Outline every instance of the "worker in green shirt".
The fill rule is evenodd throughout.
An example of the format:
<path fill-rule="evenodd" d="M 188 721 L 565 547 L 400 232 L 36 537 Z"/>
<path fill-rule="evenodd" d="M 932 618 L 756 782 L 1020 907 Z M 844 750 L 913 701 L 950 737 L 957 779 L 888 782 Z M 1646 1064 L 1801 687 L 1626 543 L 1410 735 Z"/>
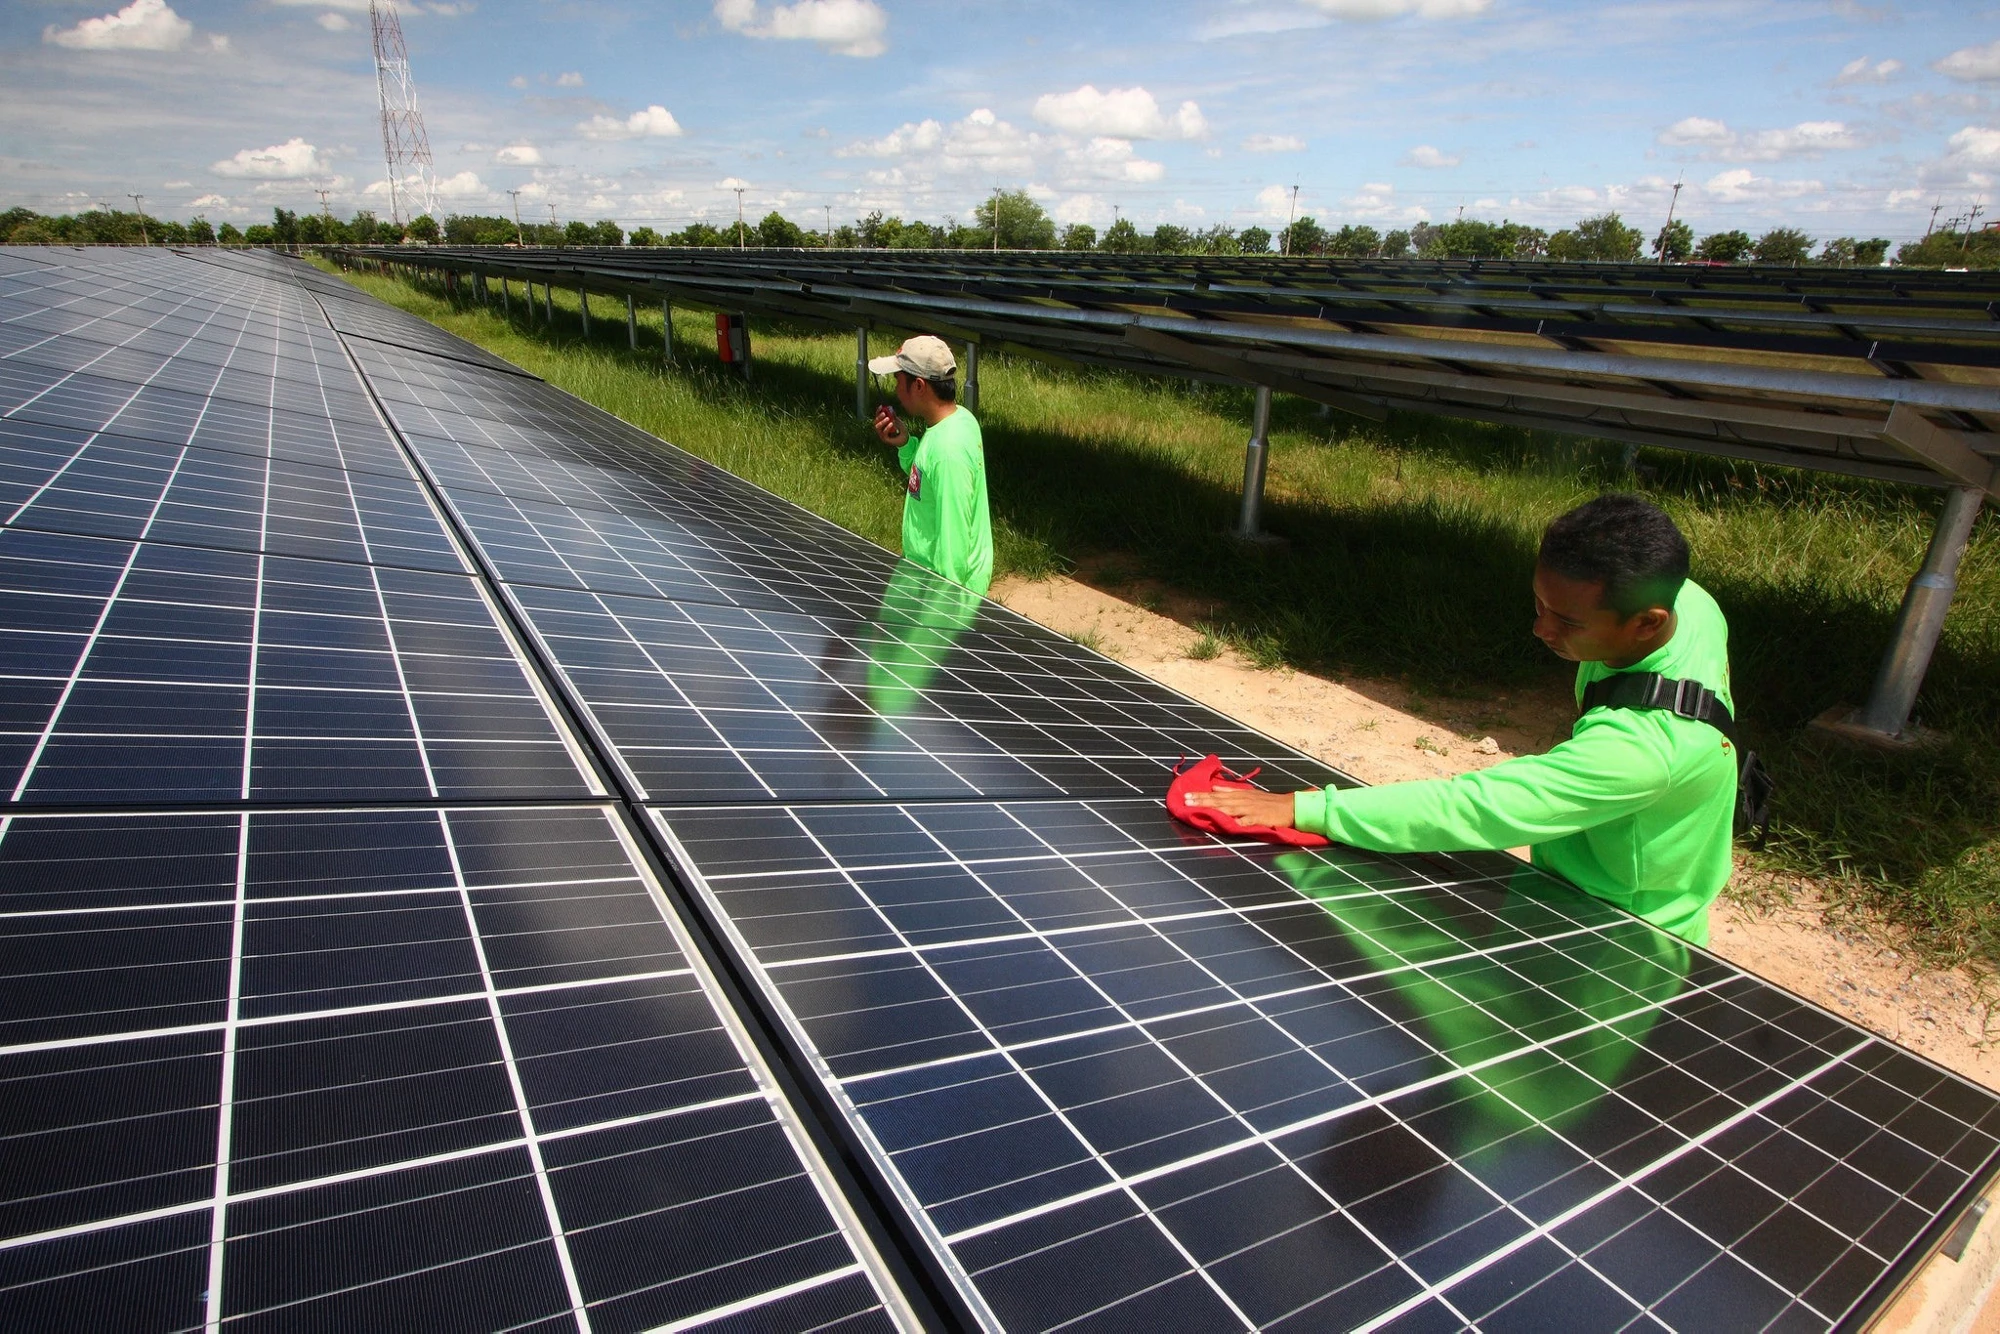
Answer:
<path fill-rule="evenodd" d="M 869 370 L 876 375 L 895 374 L 895 397 L 914 428 L 885 403 L 876 413 L 873 426 L 882 442 L 897 448 L 906 491 L 902 536 L 902 555 L 978 594 L 985 594 L 992 577 L 993 554 L 981 431 L 971 412 L 956 403 L 955 358 L 945 341 L 928 335 L 907 339 L 894 354 L 869 361 Z"/>
<path fill-rule="evenodd" d="M 1534 864 L 1697 945 L 1708 941 L 1708 907 L 1731 875 L 1737 776 L 1737 755 L 1717 727 L 1661 707 L 1588 707 L 1567 740 L 1543 755 L 1522 757 L 1453 778 L 1291 794 L 1219 790 L 1190 798 L 1256 827 L 1297 827 L 1358 848 L 1393 852 L 1501 849 L 1528 844 Z M 1689 548 L 1668 515 L 1641 497 L 1609 494 L 1569 512 L 1546 529 L 1533 579 L 1536 635 L 1560 657 L 1579 663 L 1575 688 L 1580 708 L 1592 683 L 1619 673 L 1648 673 L 1703 685 L 1732 713 L 1725 619 L 1711 595 L 1688 579 Z"/>

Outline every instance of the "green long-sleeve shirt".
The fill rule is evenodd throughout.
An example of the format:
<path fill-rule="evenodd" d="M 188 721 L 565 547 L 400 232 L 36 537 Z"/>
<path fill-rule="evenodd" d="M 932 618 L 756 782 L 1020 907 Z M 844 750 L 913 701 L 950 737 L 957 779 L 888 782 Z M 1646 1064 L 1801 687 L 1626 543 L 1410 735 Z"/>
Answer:
<path fill-rule="evenodd" d="M 1297 825 L 1342 843 L 1377 851 L 1450 851 L 1531 846 L 1533 863 L 1698 945 L 1708 940 L 1708 906 L 1730 877 L 1737 757 L 1715 728 L 1663 711 L 1598 707 L 1579 718 L 1571 738 L 1542 755 L 1521 757 L 1457 777 L 1354 789 L 1301 792 L 1294 799 Z M 1701 681 L 1731 707 L 1726 620 L 1710 595 L 1690 580 L 1677 596 L 1675 633 L 1667 644 L 1627 670 Z M 1588 685 L 1612 672 L 1601 663 L 1583 663 L 1576 674 L 1577 700 Z"/>
<path fill-rule="evenodd" d="M 973 414 L 962 405 L 901 447 L 897 456 L 905 477 L 906 496 L 902 535 L 902 555 L 981 595 L 992 581 L 993 552 L 981 430 Z"/>

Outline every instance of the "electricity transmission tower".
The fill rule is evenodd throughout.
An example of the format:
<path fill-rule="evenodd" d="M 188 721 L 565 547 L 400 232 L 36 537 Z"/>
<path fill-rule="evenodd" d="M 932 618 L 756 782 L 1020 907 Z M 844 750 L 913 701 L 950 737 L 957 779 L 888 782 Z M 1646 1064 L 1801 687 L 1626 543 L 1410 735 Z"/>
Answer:
<path fill-rule="evenodd" d="M 437 210 L 436 185 L 431 151 L 417 100 L 399 18 L 393 0 L 371 0 L 370 9 L 382 128 L 390 196 L 392 222 L 399 227 L 423 214 L 435 215 Z"/>

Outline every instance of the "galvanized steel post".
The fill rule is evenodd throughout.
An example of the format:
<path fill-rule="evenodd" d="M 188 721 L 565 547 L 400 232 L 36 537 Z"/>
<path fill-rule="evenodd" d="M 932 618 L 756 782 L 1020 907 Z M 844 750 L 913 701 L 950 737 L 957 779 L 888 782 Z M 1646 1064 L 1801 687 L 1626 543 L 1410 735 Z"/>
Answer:
<path fill-rule="evenodd" d="M 1956 575 L 1984 497 L 1982 489 L 1957 486 L 1949 490 L 1920 571 L 1909 584 L 1898 615 L 1890 645 L 1882 661 L 1868 701 L 1853 718 L 1853 725 L 1893 738 L 1902 736 L 1940 634 L 1956 585 Z"/>
<path fill-rule="evenodd" d="M 868 363 L 869 359 L 868 330 L 866 326 L 857 327 L 855 371 L 855 407 L 857 418 L 864 421 L 870 419 L 869 405 L 870 397 Z"/>
<path fill-rule="evenodd" d="M 544 281 L 544 322 L 553 327 L 553 285 L 551 281 Z"/>
<path fill-rule="evenodd" d="M 1255 388 L 1252 434 L 1247 446 L 1242 499 L 1235 534 L 1240 539 L 1255 539 L 1260 537 L 1261 504 L 1265 481 L 1268 446 L 1267 441 L 1271 409 L 1271 389 L 1260 385 Z"/>
<path fill-rule="evenodd" d="M 590 316 L 588 305 L 587 289 L 580 283 L 578 287 L 583 338 L 590 338 Z"/>
<path fill-rule="evenodd" d="M 500 287 L 503 309 L 503 317 L 511 321 L 511 303 L 509 285 L 509 279 L 503 275 L 500 281 Z"/>
<path fill-rule="evenodd" d="M 966 347 L 966 359 L 963 392 L 963 405 L 976 412 L 979 404 L 979 343 L 969 341 Z"/>
<path fill-rule="evenodd" d="M 663 360 L 670 364 L 675 361 L 673 337 L 672 314 L 670 303 L 663 299 L 662 304 L 663 330 Z"/>

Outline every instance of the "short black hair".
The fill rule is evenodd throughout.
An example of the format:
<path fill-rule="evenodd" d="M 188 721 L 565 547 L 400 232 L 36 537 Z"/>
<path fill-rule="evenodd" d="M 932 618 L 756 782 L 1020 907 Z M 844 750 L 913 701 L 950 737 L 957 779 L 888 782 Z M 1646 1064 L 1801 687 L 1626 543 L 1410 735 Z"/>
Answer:
<path fill-rule="evenodd" d="M 955 377 L 947 377 L 927 381 L 938 398 L 944 402 L 955 402 L 956 394 L 956 386 Z"/>
<path fill-rule="evenodd" d="M 1654 607 L 1672 609 L 1690 568 L 1689 545 L 1670 517 L 1652 502 L 1633 494 L 1607 494 L 1576 508 L 1553 521 L 1543 534 L 1538 563 L 1567 578 L 1603 584 L 1602 603 L 1625 618 Z"/>

